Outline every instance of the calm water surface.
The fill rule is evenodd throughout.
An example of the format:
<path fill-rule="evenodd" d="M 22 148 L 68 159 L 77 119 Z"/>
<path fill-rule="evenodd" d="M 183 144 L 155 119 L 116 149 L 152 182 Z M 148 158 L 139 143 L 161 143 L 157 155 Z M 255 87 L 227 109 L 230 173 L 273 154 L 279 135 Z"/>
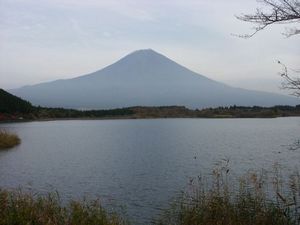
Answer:
<path fill-rule="evenodd" d="M 22 144 L 12 150 L 0 152 L 0 188 L 15 188 L 20 187 L 40 193 L 58 191 L 63 199 L 90 197 L 100 197 L 107 207 L 113 206 L 118 208 L 122 206 L 134 224 L 148 224 L 153 216 L 158 215 L 161 209 L 167 206 L 169 200 L 186 187 L 190 177 L 194 177 L 200 174 L 209 174 L 214 164 L 225 158 L 230 160 L 230 168 L 238 174 L 250 169 L 271 169 L 275 162 L 279 162 L 287 170 L 300 169 L 300 150 L 288 150 L 300 136 L 300 118 L 277 118 L 275 119 L 170 119 L 136 120 L 94 120 L 56 121 L 0 124 L 0 128 L 4 128 L 18 133 L 22 140 Z"/>

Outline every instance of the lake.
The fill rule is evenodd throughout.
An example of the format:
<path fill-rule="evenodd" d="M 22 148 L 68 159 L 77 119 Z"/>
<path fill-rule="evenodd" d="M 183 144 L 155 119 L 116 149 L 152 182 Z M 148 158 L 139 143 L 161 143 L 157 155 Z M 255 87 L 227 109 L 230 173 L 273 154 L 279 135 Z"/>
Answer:
<path fill-rule="evenodd" d="M 161 209 L 168 206 L 168 202 L 187 186 L 190 178 L 199 175 L 209 175 L 214 165 L 224 159 L 228 159 L 231 169 L 237 176 L 245 172 L 249 169 L 262 169 L 271 170 L 274 163 L 280 163 L 284 170 L 300 169 L 300 150 L 291 150 L 294 144 L 300 137 L 300 118 L 292 118 L 258 119 L 151 119 L 129 120 L 76 120 L 12 123 L 0 124 L 0 127 L 17 133 L 22 140 L 21 145 L 10 150 L 0 152 L 0 188 L 20 188 L 43 194 L 48 192 L 59 191 L 62 200 L 99 197 L 107 207 L 113 207 L 126 212 L 133 224 L 147 224 L 154 217 L 158 215 Z"/>

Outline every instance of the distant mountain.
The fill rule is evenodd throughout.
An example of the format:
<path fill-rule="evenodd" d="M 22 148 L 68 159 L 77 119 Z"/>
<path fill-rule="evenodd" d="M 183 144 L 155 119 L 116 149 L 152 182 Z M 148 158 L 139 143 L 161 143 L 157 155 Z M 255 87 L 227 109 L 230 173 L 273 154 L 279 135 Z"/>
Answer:
<path fill-rule="evenodd" d="M 0 113 L 28 113 L 32 111 L 33 110 L 33 106 L 29 102 L 22 99 L 11 94 L 7 92 L 2 89 L 0 89 Z"/>
<path fill-rule="evenodd" d="M 219 82 L 210 79 L 202 75 L 196 73 L 182 66 L 162 55 L 150 49 L 148 50 L 138 50 L 126 56 L 113 64 L 93 73 L 71 79 L 61 80 L 23 87 L 18 89 L 10 90 L 14 94 L 30 101 L 34 104 L 43 106 L 52 107 L 82 108 L 87 109 L 102 109 L 135 106 L 137 105 L 148 106 L 177 105 L 183 105 L 192 108 L 198 108 L 236 105 L 251 106 L 295 105 L 300 103 L 296 98 L 264 92 L 235 88 Z"/>

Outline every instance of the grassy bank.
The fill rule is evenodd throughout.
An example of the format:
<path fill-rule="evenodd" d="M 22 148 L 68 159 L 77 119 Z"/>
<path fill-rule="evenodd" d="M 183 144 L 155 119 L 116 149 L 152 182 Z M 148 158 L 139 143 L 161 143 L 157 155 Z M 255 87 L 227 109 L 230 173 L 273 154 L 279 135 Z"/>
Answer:
<path fill-rule="evenodd" d="M 79 202 L 73 201 L 67 206 L 62 206 L 58 194 L 50 194 L 45 197 L 37 197 L 30 194 L 26 194 L 19 191 L 10 191 L 0 190 L 0 225 L 23 225 L 27 224 L 34 225 L 124 225 L 128 223 L 116 214 L 107 213 L 98 201 L 87 202 L 85 201 Z"/>
<path fill-rule="evenodd" d="M 12 133 L 2 130 L 0 130 L 0 150 L 2 149 L 6 149 L 11 148 L 21 143 L 21 141 L 19 137 L 16 134 Z"/>
<path fill-rule="evenodd" d="M 212 180 L 209 186 L 202 180 L 204 179 L 198 176 L 196 184 L 193 181 L 190 185 L 189 190 L 173 202 L 168 210 L 161 215 L 157 222 L 158 225 L 172 224 L 173 225 L 300 225 L 300 177 L 299 173 L 294 173 L 289 177 L 282 178 L 279 174 L 277 168 L 273 174 L 250 172 L 238 180 L 240 182 L 235 182 L 230 179 L 228 168 L 213 170 Z"/>
<path fill-rule="evenodd" d="M 294 173 L 287 177 L 281 177 L 277 168 L 272 174 L 250 172 L 240 178 L 238 182 L 233 181 L 230 177 L 230 173 L 229 168 L 223 168 L 213 170 L 213 175 L 206 180 L 200 177 L 196 180 L 192 180 L 186 191 L 171 204 L 169 209 L 162 212 L 158 219 L 153 220 L 156 225 L 251 225 L 300 225 L 300 177 L 299 173 Z M 118 225 L 129 224 L 122 216 L 115 214 L 109 213 L 100 205 L 99 201 L 85 202 L 72 201 L 67 205 L 63 207 L 57 194 L 51 194 L 47 196 L 40 197 L 19 191 L 14 191 L 0 190 L 0 225 L 20 224 L 53 225 L 77 225 L 81 224 L 96 225 Z"/>

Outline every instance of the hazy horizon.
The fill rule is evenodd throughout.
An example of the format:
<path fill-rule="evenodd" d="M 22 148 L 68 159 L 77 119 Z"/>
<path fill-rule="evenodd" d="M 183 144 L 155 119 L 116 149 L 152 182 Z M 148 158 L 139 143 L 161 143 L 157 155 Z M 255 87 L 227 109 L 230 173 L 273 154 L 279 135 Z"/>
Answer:
<path fill-rule="evenodd" d="M 298 37 L 285 38 L 282 34 L 285 25 L 275 26 L 259 33 L 251 39 L 243 39 L 231 35 L 251 33 L 251 24 L 244 23 L 236 19 L 235 15 L 254 12 L 258 5 L 256 0 L 206 1 L 165 1 L 161 3 L 142 1 L 101 1 L 89 0 L 82 2 L 71 0 L 54 1 L 46 0 L 36 2 L 32 0 L 25 1 L 19 0 L 0 0 L 0 34 L 0 82 L 2 88 L 8 89 L 60 79 L 68 79 L 99 70 L 115 62 L 120 58 L 136 50 L 150 48 L 170 58 L 180 64 L 198 73 L 233 86 L 255 90 L 259 90 L 284 94 L 280 87 L 281 79 L 278 73 L 281 68 L 277 63 L 279 59 L 291 68 L 296 68 L 299 62 L 300 48 L 295 48 Z"/>

